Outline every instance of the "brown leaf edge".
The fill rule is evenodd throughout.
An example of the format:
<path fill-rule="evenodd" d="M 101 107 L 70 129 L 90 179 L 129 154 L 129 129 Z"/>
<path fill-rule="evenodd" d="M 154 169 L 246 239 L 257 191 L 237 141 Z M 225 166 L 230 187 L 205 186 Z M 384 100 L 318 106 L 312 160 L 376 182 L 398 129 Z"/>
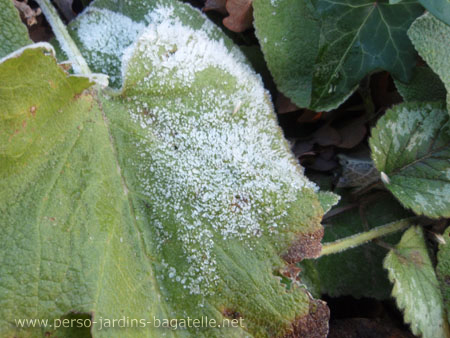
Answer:
<path fill-rule="evenodd" d="M 302 317 L 296 318 L 293 322 L 289 331 L 282 337 L 287 338 L 323 338 L 327 337 L 329 329 L 330 310 L 324 301 L 311 299 L 309 307 L 309 311 L 308 315 Z"/>

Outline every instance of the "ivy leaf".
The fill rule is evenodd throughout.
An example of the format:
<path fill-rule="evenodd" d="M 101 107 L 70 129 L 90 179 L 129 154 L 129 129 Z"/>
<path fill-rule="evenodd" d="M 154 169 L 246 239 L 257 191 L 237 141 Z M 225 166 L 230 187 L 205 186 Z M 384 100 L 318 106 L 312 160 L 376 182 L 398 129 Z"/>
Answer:
<path fill-rule="evenodd" d="M 419 0 L 420 3 L 431 13 L 436 17 L 448 25 L 450 25 L 450 2 L 447 0 Z"/>
<path fill-rule="evenodd" d="M 290 262 L 319 254 L 323 229 L 320 224 L 323 211 L 315 185 L 304 176 L 281 133 L 269 99 L 260 79 L 251 69 L 238 48 L 230 48 L 231 42 L 199 12 L 181 3 L 166 1 L 151 4 L 152 9 L 144 14 L 152 22 L 123 54 L 123 88 L 117 93 L 89 87 L 89 81 L 83 77 L 67 76 L 48 52 L 48 47 L 30 49 L 6 59 L 0 66 L 0 235 L 6 240 L 0 251 L 0 335 L 39 335 L 40 329 L 18 330 L 14 318 L 68 318 L 74 313 L 97 321 L 91 331 L 94 337 L 123 337 L 158 336 L 160 328 L 100 329 L 99 318 L 173 319 L 207 317 L 221 323 L 223 319 L 242 318 L 244 328 L 190 328 L 186 331 L 169 331 L 182 336 L 280 336 L 289 334 L 327 336 L 329 312 L 324 302 L 312 299 L 305 289 L 296 287 L 287 290 L 274 274 Z M 127 21 L 118 13 L 110 18 L 117 23 Z"/>
<path fill-rule="evenodd" d="M 433 72 L 430 68 L 421 66 L 422 67 L 415 67 L 411 80 L 407 84 L 394 79 L 395 85 L 398 91 L 406 102 L 419 101 L 425 102 L 440 101 L 445 101 L 446 95 L 446 90 L 444 85 L 437 74 Z"/>
<path fill-rule="evenodd" d="M 14 6 L 12 0 L 0 0 L 0 23 L 2 23 L 2 31 L 0 35 L 0 59 L 9 54 L 20 48 L 32 43 L 28 35 L 27 29 L 21 20 L 18 12 Z"/>
<path fill-rule="evenodd" d="M 361 79 L 369 73 L 381 69 L 391 72 L 393 76 L 402 81 L 408 81 L 415 62 L 414 49 L 406 34 L 408 28 L 415 18 L 423 12 L 423 8 L 414 1 L 404 1 L 390 6 L 389 1 L 351 0 L 336 2 L 327 0 L 301 1 L 288 0 L 266 1 L 258 0 L 253 2 L 256 32 L 270 70 L 280 90 L 298 106 L 310 108 L 317 111 L 333 109 L 343 102 L 357 87 Z"/>
<path fill-rule="evenodd" d="M 380 172 L 385 185 L 404 206 L 412 209 L 415 213 L 433 218 L 450 217 L 450 127 L 449 116 L 443 105 L 434 103 L 407 103 L 396 106 L 388 111 L 378 122 L 369 141 L 372 152 L 372 157 L 377 168 Z"/>
<path fill-rule="evenodd" d="M 437 276 L 440 283 L 442 293 L 448 321 L 450 322 L 450 227 L 447 227 L 442 237 L 443 241 L 439 246 L 439 249 L 437 255 L 437 259 L 438 263 L 436 268 L 437 272 Z"/>
<path fill-rule="evenodd" d="M 356 298 L 369 297 L 380 299 L 386 299 L 390 297 L 391 287 L 382 263 L 386 253 L 385 249 L 371 242 L 367 244 L 335 254 L 301 262 L 300 266 L 303 270 L 301 278 L 317 275 L 317 286 L 322 294 L 327 294 L 332 297 L 350 295 Z M 324 223 L 325 231 L 323 243 L 331 242 L 366 231 L 373 228 L 411 216 L 392 196 L 379 196 L 379 200 L 361 201 L 361 206 L 364 211 L 365 220 L 361 218 L 360 208 L 356 206 L 328 219 Z M 341 201 L 334 209 L 350 207 L 352 203 L 348 195 L 343 192 Z M 398 233 L 383 238 L 383 241 L 394 244 L 401 238 Z M 366 221 L 368 228 L 365 227 Z"/>
<path fill-rule="evenodd" d="M 422 58 L 423 58 L 435 73 L 438 74 L 444 84 L 447 91 L 447 109 L 450 114 L 450 59 L 448 56 L 450 52 L 450 27 L 434 17 L 433 15 L 426 13 L 414 22 L 408 32 L 408 35 Z"/>
<path fill-rule="evenodd" d="M 412 332 L 417 335 L 421 335 L 425 338 L 449 337 L 450 333 L 447 320 L 443 306 L 442 297 L 433 266 L 428 253 L 422 229 L 419 227 L 412 227 L 404 233 L 401 240 L 397 246 L 389 252 L 384 261 L 384 266 L 388 271 L 389 278 L 394 285 L 392 293 L 396 300 L 398 307 L 404 311 L 404 318 L 406 322 L 410 324 Z"/>

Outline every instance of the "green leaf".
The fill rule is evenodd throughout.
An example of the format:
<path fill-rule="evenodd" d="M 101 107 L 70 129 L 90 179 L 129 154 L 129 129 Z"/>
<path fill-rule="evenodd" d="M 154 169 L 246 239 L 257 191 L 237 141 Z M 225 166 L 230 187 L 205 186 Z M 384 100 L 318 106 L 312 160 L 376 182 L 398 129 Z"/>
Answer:
<path fill-rule="evenodd" d="M 378 122 L 369 141 L 372 152 L 372 157 L 385 185 L 404 206 L 412 209 L 415 213 L 433 218 L 450 217 L 450 127 L 449 116 L 445 110 L 443 105 L 434 103 L 407 103 L 396 106 L 388 111 Z"/>
<path fill-rule="evenodd" d="M 436 269 L 437 271 L 437 276 L 440 283 L 442 293 L 448 321 L 450 322 L 450 227 L 447 227 L 442 237 L 443 242 L 439 246 L 439 250 L 437 254 L 437 261 L 438 261 Z"/>
<path fill-rule="evenodd" d="M 177 2 L 152 3 L 152 11 L 145 14 L 153 21 L 126 52 L 123 64 L 124 86 L 118 94 L 93 89 L 81 91 L 90 84 L 85 78 L 66 75 L 42 49 L 29 50 L 0 64 L 0 133 L 2 140 L 0 171 L 0 236 L 6 240 L 0 251 L 0 335 L 39 335 L 39 329 L 18 330 L 13 321 L 17 318 L 47 318 L 51 320 L 72 313 L 91 315 L 97 322 L 91 330 L 94 337 L 159 337 L 162 333 L 177 336 L 280 336 L 293 332 L 325 336 L 328 329 L 328 310 L 323 302 L 313 300 L 305 289 L 294 286 L 287 290 L 274 274 L 290 262 L 320 253 L 322 207 L 315 186 L 304 176 L 281 133 L 267 93 L 238 48 L 230 48 L 231 42 L 196 10 Z M 244 328 L 191 328 L 177 331 L 158 328 L 100 329 L 99 318 L 119 319 L 124 316 L 137 319 L 209 318 L 221 323 L 223 318 L 242 318 Z"/>
<path fill-rule="evenodd" d="M 386 272 L 383 268 L 382 263 L 386 253 L 385 249 L 374 243 L 369 243 L 337 254 L 329 255 L 299 263 L 303 270 L 301 278 L 318 275 L 315 279 L 319 281 L 319 286 L 322 294 L 327 294 L 332 297 L 337 297 L 345 295 L 350 295 L 356 298 L 369 297 L 380 299 L 386 299 L 390 297 L 391 287 Z M 352 208 L 328 219 L 324 223 L 325 231 L 323 243 L 333 242 L 340 239 L 364 232 L 375 227 L 390 223 L 409 216 L 409 213 L 398 204 L 393 197 L 387 196 L 381 197 L 376 201 L 361 202 L 365 219 L 361 219 L 360 208 L 356 205 Z M 343 200 L 334 209 L 351 207 L 352 203 L 349 195 L 342 191 Z M 383 237 L 383 241 L 394 244 L 400 239 L 399 233 Z M 365 227 L 366 221 L 369 228 Z"/>
<path fill-rule="evenodd" d="M 2 31 L 0 35 L 0 59 L 18 49 L 32 43 L 28 36 L 28 32 L 27 29 L 20 19 L 19 13 L 14 6 L 12 0 L 0 0 L 0 22 Z"/>
<path fill-rule="evenodd" d="M 441 338 L 449 337 L 450 333 L 447 320 L 443 306 L 442 297 L 433 266 L 428 253 L 422 229 L 419 227 L 412 227 L 404 233 L 401 240 L 397 246 L 389 252 L 384 261 L 384 266 L 388 271 L 389 278 L 394 285 L 392 293 L 396 300 L 398 307 L 404 311 L 404 318 L 406 322 L 410 324 L 412 332 L 425 338 Z"/>
<path fill-rule="evenodd" d="M 446 87 L 447 93 L 447 109 L 450 114 L 450 59 L 448 56 L 450 52 L 450 27 L 437 19 L 430 14 L 426 13 L 414 22 L 408 32 L 408 35 L 422 58 L 424 59 L 431 68 L 440 78 Z"/>
<path fill-rule="evenodd" d="M 429 67 L 415 67 L 413 76 L 408 83 L 404 83 L 398 80 L 394 80 L 397 89 L 405 101 L 409 102 L 418 101 L 426 102 L 439 101 L 445 101 L 447 92 L 444 85 L 438 76 Z"/>
<path fill-rule="evenodd" d="M 89 7 L 69 25 L 69 31 L 86 59 L 91 69 L 95 72 L 108 74 L 110 78 L 110 84 L 118 89 L 122 84 L 122 58 L 126 49 L 130 46 L 144 29 L 151 24 L 160 24 L 164 18 L 160 17 L 155 8 L 174 2 L 169 0 L 151 1 L 128 1 L 98 0 Z M 172 16 L 177 18 L 181 23 L 200 29 L 204 24 L 207 29 L 203 30 L 210 39 L 222 39 L 225 45 L 232 49 L 238 49 L 229 38 L 228 39 L 216 25 L 205 24 L 206 20 L 197 13 L 193 15 L 191 9 L 185 6 L 174 6 Z"/>
<path fill-rule="evenodd" d="M 450 25 L 450 1 L 448 0 L 419 0 L 420 3 L 430 12 L 436 17 L 448 25 Z"/>
<path fill-rule="evenodd" d="M 297 105 L 301 107 L 308 107 L 315 110 L 330 110 L 340 105 L 357 87 L 361 79 L 369 73 L 381 69 L 391 72 L 394 77 L 403 81 L 408 81 L 415 62 L 414 48 L 405 33 L 415 18 L 423 12 L 422 7 L 413 1 L 405 1 L 391 6 L 387 0 L 374 2 L 370 0 L 348 0 L 337 2 L 326 0 L 303 1 L 291 0 L 281 0 L 273 1 L 255 0 L 253 3 L 256 32 L 270 70 L 279 89 Z"/>

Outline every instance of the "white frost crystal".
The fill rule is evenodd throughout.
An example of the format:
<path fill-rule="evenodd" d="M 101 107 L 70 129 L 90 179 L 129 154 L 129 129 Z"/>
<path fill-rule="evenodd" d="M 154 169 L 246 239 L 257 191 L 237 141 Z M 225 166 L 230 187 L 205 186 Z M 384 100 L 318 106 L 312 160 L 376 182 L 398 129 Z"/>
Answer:
<path fill-rule="evenodd" d="M 261 79 L 250 67 L 237 47 L 229 48 L 217 33 L 218 28 L 206 19 L 200 29 L 195 29 L 185 23 L 175 14 L 173 6 L 158 6 L 145 16 L 148 25 L 145 29 L 119 14 L 110 15 L 100 20 L 98 37 L 84 37 L 92 28 L 88 20 L 81 22 L 78 32 L 84 44 L 93 51 L 104 46 L 114 48 L 113 55 L 123 54 L 122 64 L 123 91 L 126 95 L 125 102 L 139 138 L 134 145 L 139 162 L 131 163 L 137 172 L 138 192 L 148 203 L 152 222 L 158 235 L 158 250 L 162 250 L 167 241 L 179 241 L 188 264 L 183 271 L 166 260 L 163 265 L 169 278 L 194 294 L 207 294 L 218 281 L 215 247 L 216 243 L 231 240 L 243 240 L 252 249 L 252 239 L 281 233 L 286 227 L 287 205 L 298 200 L 302 188 L 317 189 L 305 177 L 281 135 L 268 94 L 264 88 Z M 104 40 L 111 23 L 103 23 L 110 18 L 124 24 L 129 33 L 121 51 L 118 47 L 122 42 Z M 139 37 L 131 46 L 128 42 L 140 30 Z M 176 224 L 175 229 L 170 229 L 170 224 Z"/>

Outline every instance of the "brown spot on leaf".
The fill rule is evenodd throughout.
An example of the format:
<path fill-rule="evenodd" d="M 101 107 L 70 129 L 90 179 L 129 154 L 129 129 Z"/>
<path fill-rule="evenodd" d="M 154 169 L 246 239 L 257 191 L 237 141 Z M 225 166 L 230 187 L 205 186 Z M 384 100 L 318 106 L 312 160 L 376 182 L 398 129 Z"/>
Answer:
<path fill-rule="evenodd" d="M 324 301 L 318 300 L 311 300 L 309 308 L 309 314 L 305 316 L 298 318 L 294 320 L 289 332 L 283 336 L 289 338 L 323 338 L 327 337 L 329 326 L 330 311 L 328 307 Z"/>
<path fill-rule="evenodd" d="M 293 280 L 297 280 L 297 277 L 300 272 L 301 272 L 301 268 L 300 268 L 294 264 L 288 264 L 279 271 L 282 275 Z"/>
<path fill-rule="evenodd" d="M 234 319 L 238 319 L 242 317 L 240 313 L 238 311 L 234 311 L 234 310 L 227 308 L 223 308 L 221 312 L 223 316 L 229 318 Z"/>
<path fill-rule="evenodd" d="M 288 250 L 286 254 L 283 255 L 283 259 L 290 263 L 295 263 L 300 261 L 306 258 L 315 258 L 319 256 L 322 249 L 321 240 L 323 236 L 324 232 L 323 226 L 315 231 L 311 233 L 305 234 L 301 234 Z"/>
<path fill-rule="evenodd" d="M 31 106 L 30 108 L 30 112 L 34 118 L 36 115 L 36 110 L 37 110 L 36 106 Z"/>
<path fill-rule="evenodd" d="M 424 263 L 423 258 L 420 252 L 415 250 L 410 253 L 410 258 L 413 263 L 418 267 L 424 266 L 423 265 Z"/>

